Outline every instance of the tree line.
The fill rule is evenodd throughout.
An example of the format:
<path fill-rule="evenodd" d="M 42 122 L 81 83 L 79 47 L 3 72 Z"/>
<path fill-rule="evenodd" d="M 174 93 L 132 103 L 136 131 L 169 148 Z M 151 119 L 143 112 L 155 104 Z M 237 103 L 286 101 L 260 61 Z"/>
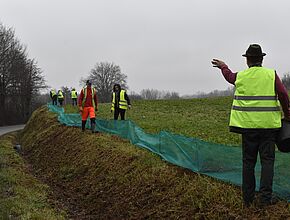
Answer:
<path fill-rule="evenodd" d="M 126 90 L 128 89 L 127 80 L 127 75 L 121 72 L 121 68 L 117 65 L 112 62 L 99 62 L 89 71 L 89 76 L 80 80 L 80 85 L 84 85 L 86 80 L 90 80 L 96 89 L 98 96 L 99 102 L 104 103 L 111 102 L 111 97 L 112 91 L 114 84 L 120 84 L 121 88 Z M 131 92 L 130 97 L 133 100 L 147 99 L 151 100 L 156 99 L 176 99 L 180 98 L 178 93 L 176 92 L 164 91 L 160 91 L 156 89 L 142 89 L 140 94 L 135 92 Z"/>
<path fill-rule="evenodd" d="M 45 88 L 45 81 L 41 69 L 37 66 L 37 62 L 35 60 L 28 57 L 27 48 L 15 37 L 15 31 L 11 28 L 7 27 L 0 23 L 0 125 L 14 124 L 19 123 L 25 123 L 30 116 L 33 109 L 37 104 L 35 98 L 41 88 Z"/>
<path fill-rule="evenodd" d="M 290 88 L 290 73 L 289 72 L 285 74 L 284 74 L 281 80 L 284 85 L 289 92 Z"/>
<path fill-rule="evenodd" d="M 28 57 L 27 48 L 17 38 L 13 29 L 0 23 L 0 126 L 9 124 L 24 123 L 26 122 L 35 108 L 49 100 L 49 94 L 39 94 L 40 90 L 47 87 L 41 70 L 38 66 L 35 60 Z M 121 72 L 121 67 L 111 62 L 97 62 L 94 67 L 90 70 L 88 77 L 80 79 L 80 84 L 84 85 L 86 80 L 91 80 L 98 93 L 99 102 L 106 103 L 111 102 L 112 87 L 117 83 L 124 89 L 128 89 L 127 80 L 127 75 Z M 215 90 L 208 93 L 200 92 L 196 94 L 181 96 L 176 92 L 162 91 L 155 89 L 143 89 L 139 93 L 131 92 L 130 96 L 132 100 L 145 99 L 145 100 L 164 99 L 197 98 L 220 96 L 228 96 L 234 94 L 234 87 L 230 87 L 225 90 Z M 282 78 L 282 82 L 289 91 L 290 88 L 290 73 L 286 73 Z M 65 86 L 61 88 L 65 92 L 66 103 L 69 103 L 69 99 L 70 89 Z"/>
<path fill-rule="evenodd" d="M 123 89 L 128 89 L 127 80 L 127 75 L 121 72 L 121 68 L 113 63 L 107 62 L 102 62 L 94 64 L 96 65 L 91 69 L 88 78 L 81 79 L 80 83 L 83 84 L 87 79 L 91 80 L 97 91 L 98 95 L 99 101 L 107 103 L 111 101 L 111 96 L 113 85 L 116 83 L 120 84 Z M 235 90 L 233 85 L 224 90 L 215 90 L 208 92 L 198 92 L 195 94 L 180 96 L 178 92 L 162 91 L 155 89 L 143 89 L 138 93 L 134 91 L 130 93 L 131 100 L 148 100 L 169 99 L 192 98 L 202 98 L 211 97 L 228 96 L 232 96 Z M 290 88 L 290 73 L 285 73 L 281 79 L 282 82 L 289 91 Z"/>

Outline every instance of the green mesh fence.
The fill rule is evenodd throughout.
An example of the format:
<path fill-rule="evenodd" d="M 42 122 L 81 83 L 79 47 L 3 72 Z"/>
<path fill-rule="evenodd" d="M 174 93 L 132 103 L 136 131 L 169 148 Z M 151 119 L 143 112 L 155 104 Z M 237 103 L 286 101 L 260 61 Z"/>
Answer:
<path fill-rule="evenodd" d="M 105 132 L 119 136 L 128 139 L 131 143 L 140 147 L 145 148 L 159 155 L 165 160 L 171 163 L 191 170 L 195 172 L 210 176 L 217 179 L 237 185 L 241 185 L 242 161 L 241 147 L 218 144 L 208 142 L 194 138 L 187 137 L 170 133 L 171 132 L 162 131 L 158 134 L 149 134 L 145 132 L 133 122 L 129 120 L 121 121 L 97 119 L 96 122 L 96 131 Z M 290 200 L 290 154 L 277 152 L 276 155 L 273 190 L 275 194 L 289 202 Z M 79 114 L 66 114 L 62 108 L 48 104 L 49 110 L 58 114 L 58 121 L 64 125 L 81 127 L 81 118 Z M 260 163 L 258 160 L 256 168 L 256 182 L 257 189 L 259 188 L 260 172 Z"/>

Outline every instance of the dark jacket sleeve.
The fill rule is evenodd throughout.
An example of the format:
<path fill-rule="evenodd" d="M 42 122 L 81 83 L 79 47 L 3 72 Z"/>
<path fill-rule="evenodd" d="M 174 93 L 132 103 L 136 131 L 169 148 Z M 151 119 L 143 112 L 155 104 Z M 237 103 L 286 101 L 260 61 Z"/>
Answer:
<path fill-rule="evenodd" d="M 235 84 L 237 73 L 233 73 L 228 67 L 226 64 L 221 67 L 221 71 L 225 79 L 230 83 L 234 85 L 235 85 Z"/>
<path fill-rule="evenodd" d="M 279 100 L 283 110 L 285 118 L 286 117 L 290 117 L 289 100 L 288 94 L 286 89 L 282 83 L 279 77 L 276 72 L 275 77 L 275 89 Z"/>
<path fill-rule="evenodd" d="M 131 104 L 129 97 L 125 91 L 125 100 L 127 100 L 128 105 L 132 105 Z"/>

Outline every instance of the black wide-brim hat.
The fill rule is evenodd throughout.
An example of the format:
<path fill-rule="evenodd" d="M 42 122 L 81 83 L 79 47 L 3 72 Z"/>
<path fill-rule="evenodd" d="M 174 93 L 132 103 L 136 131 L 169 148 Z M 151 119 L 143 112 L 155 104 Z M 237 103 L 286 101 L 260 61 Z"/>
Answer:
<path fill-rule="evenodd" d="M 245 54 L 244 54 L 241 56 L 248 57 L 261 57 L 266 55 L 266 53 L 263 53 L 262 50 L 261 46 L 257 44 L 251 44 L 247 50 Z"/>

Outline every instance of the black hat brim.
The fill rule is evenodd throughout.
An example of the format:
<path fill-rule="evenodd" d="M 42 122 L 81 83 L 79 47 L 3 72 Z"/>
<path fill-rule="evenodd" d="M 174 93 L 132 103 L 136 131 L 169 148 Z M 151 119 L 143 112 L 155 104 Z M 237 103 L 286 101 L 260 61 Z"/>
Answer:
<path fill-rule="evenodd" d="M 262 53 L 261 55 L 254 55 L 244 54 L 241 56 L 246 57 L 262 57 L 266 55 L 266 53 Z"/>

